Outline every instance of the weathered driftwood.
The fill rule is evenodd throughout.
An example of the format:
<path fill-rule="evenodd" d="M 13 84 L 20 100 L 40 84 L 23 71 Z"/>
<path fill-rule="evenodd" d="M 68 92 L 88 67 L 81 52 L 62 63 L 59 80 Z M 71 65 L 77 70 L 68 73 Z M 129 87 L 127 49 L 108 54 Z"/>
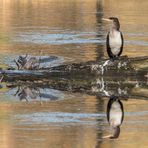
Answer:
<path fill-rule="evenodd" d="M 129 58 L 127 56 L 123 56 L 118 60 L 113 61 L 111 60 L 106 59 L 99 61 L 90 61 L 85 63 L 75 64 L 77 63 L 67 65 L 63 65 L 51 68 L 51 70 L 55 70 L 67 72 L 73 72 L 80 73 L 84 71 L 85 72 L 89 71 L 90 72 L 94 72 L 102 75 L 107 73 L 108 75 L 108 71 L 115 71 L 115 73 L 119 71 L 119 72 L 122 71 L 122 72 L 124 71 L 128 72 L 129 71 L 131 72 L 135 70 L 140 70 L 141 68 L 140 64 L 141 65 L 143 65 L 143 69 L 146 68 L 148 68 L 148 56 L 141 57 Z"/>
<path fill-rule="evenodd" d="M 14 61 L 16 65 L 18 70 L 37 70 L 45 68 L 42 64 L 43 63 L 44 63 L 48 65 L 49 64 L 50 66 L 50 62 L 54 60 L 57 60 L 58 58 L 59 57 L 51 56 L 41 56 L 43 57 L 39 56 L 32 56 L 26 55 L 24 56 L 20 56 L 16 59 L 14 59 Z M 15 69 L 17 68 L 13 67 L 9 68 L 12 69 L 10 68 Z"/>
<path fill-rule="evenodd" d="M 0 74 L 1 78 L 3 75 L 3 80 L 6 81 L 10 81 L 21 80 L 30 81 L 46 79 L 50 79 L 53 77 L 79 77 L 88 77 L 97 75 L 98 76 L 111 76 L 113 77 L 118 75 L 127 76 L 131 75 L 132 76 L 143 76 L 147 75 L 148 69 L 148 56 L 143 57 L 129 58 L 127 56 L 123 56 L 118 60 L 113 61 L 106 59 L 99 61 L 91 61 L 84 63 L 76 63 L 64 65 L 61 65 L 53 67 L 45 67 L 47 68 L 42 67 L 35 70 L 25 70 L 27 69 L 19 70 L 0 70 Z M 143 66 L 141 68 L 141 65 L 145 65 Z"/>

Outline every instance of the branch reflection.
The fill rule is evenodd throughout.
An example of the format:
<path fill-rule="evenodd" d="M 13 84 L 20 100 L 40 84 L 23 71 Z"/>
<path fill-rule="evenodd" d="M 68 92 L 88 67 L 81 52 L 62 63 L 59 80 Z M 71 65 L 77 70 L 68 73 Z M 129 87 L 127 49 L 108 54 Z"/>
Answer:
<path fill-rule="evenodd" d="M 36 102 L 39 98 L 40 101 L 50 100 L 51 101 L 61 99 L 63 98 L 63 96 L 62 92 L 48 88 L 44 88 L 35 86 L 22 85 L 16 86 L 10 85 L 9 88 L 10 88 L 9 93 L 10 91 L 12 92 L 16 92 L 13 95 L 19 98 L 20 101 L 23 101 L 24 100 L 28 102 L 29 101 L 35 100 L 36 98 Z"/>

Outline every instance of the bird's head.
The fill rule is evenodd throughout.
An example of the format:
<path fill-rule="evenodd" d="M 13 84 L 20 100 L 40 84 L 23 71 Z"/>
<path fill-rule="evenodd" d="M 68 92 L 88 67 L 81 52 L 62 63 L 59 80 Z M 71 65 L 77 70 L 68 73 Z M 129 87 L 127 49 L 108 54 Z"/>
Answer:
<path fill-rule="evenodd" d="M 113 129 L 114 131 L 114 133 L 113 134 L 109 134 L 109 135 L 103 137 L 103 139 L 108 138 L 113 139 L 117 139 L 120 135 L 120 126 L 118 126 Z"/>
<path fill-rule="evenodd" d="M 117 17 L 111 17 L 107 18 L 103 18 L 102 20 L 110 22 L 114 23 L 113 24 L 112 28 L 118 30 L 120 29 L 120 25 L 119 21 Z"/>
<path fill-rule="evenodd" d="M 110 139 L 117 139 L 119 137 L 120 133 L 120 126 L 118 126 L 114 128 L 114 132 L 112 136 L 111 135 Z"/>

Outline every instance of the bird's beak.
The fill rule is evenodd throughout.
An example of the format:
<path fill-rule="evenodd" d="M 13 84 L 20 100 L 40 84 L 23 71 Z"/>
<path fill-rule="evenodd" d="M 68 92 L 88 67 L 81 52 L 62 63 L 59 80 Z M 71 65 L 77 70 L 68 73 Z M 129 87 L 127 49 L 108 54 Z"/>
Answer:
<path fill-rule="evenodd" d="M 112 20 L 106 18 L 102 18 L 103 22 L 104 21 L 112 22 Z"/>
<path fill-rule="evenodd" d="M 107 136 L 103 136 L 102 139 L 106 139 L 112 137 L 112 135 L 105 135 Z"/>

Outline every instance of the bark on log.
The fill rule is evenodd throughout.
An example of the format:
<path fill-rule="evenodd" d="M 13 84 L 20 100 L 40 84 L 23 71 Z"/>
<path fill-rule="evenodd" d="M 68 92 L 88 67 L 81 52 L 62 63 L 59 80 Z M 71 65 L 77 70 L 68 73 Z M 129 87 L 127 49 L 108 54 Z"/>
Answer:
<path fill-rule="evenodd" d="M 16 81 L 20 80 L 27 81 L 32 81 L 37 80 L 48 79 L 46 80 L 56 77 L 76 77 L 81 77 L 100 76 L 111 76 L 113 77 L 118 75 L 127 76 L 136 76 L 138 77 L 147 75 L 148 71 L 148 56 L 143 57 L 129 58 L 127 56 L 123 56 L 118 60 L 113 61 L 106 59 L 99 61 L 91 61 L 84 63 L 76 63 L 64 65 L 48 68 L 43 68 L 36 70 L 0 70 L 0 76 L 4 76 L 4 81 Z"/>

